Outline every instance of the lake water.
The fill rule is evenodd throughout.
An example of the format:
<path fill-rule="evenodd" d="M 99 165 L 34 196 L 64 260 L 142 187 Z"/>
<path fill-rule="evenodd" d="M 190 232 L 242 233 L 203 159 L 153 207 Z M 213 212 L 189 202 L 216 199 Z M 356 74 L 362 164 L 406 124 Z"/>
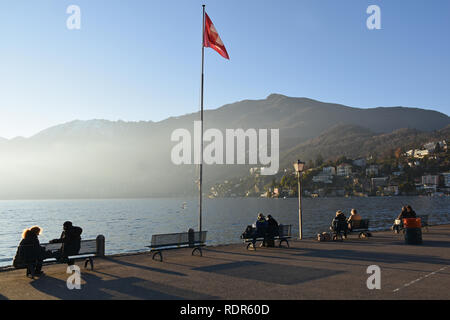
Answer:
<path fill-rule="evenodd" d="M 0 201 L 0 266 L 11 265 L 23 229 L 37 224 L 44 229 L 40 238 L 41 242 L 46 242 L 61 235 L 63 221 L 69 220 L 83 228 L 83 239 L 93 238 L 102 233 L 106 238 L 106 254 L 145 251 L 150 242 L 152 234 L 180 232 L 187 231 L 189 227 L 197 228 L 198 218 L 198 199 L 118 199 L 116 200 L 60 200 Z M 327 231 L 337 209 L 343 210 L 347 216 L 352 208 L 356 208 L 364 218 L 371 218 L 370 229 L 380 230 L 389 228 L 400 211 L 402 205 L 411 204 L 418 215 L 429 214 L 430 224 L 450 224 L 450 196 L 442 197 L 385 197 L 363 198 L 308 198 L 303 200 L 303 221 L 304 237 L 312 237 L 319 232 Z M 208 244 L 220 244 L 239 243 L 241 234 L 247 225 L 254 223 L 257 213 L 271 214 L 280 223 L 294 225 L 294 234 L 298 235 L 298 199 L 278 199 L 234 198 L 232 199 L 207 199 L 204 203 L 204 212 L 203 229 L 208 231 Z M 186 208 L 182 208 L 183 202 L 186 202 Z"/>

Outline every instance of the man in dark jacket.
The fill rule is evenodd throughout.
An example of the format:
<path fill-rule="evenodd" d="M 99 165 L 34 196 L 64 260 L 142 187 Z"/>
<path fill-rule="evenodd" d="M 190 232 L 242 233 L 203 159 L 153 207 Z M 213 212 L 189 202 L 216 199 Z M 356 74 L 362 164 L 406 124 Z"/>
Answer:
<path fill-rule="evenodd" d="M 255 231 L 254 231 L 252 243 L 253 243 L 253 247 L 255 247 L 257 237 L 262 237 L 264 238 L 263 242 L 260 246 L 265 246 L 266 245 L 266 241 L 267 229 L 268 224 L 263 214 L 259 212 L 255 226 Z"/>
<path fill-rule="evenodd" d="M 63 225 L 63 231 L 59 239 L 55 239 L 50 241 L 50 243 L 62 243 L 61 247 L 62 248 L 55 253 L 54 257 L 59 260 L 66 261 L 69 256 L 77 255 L 79 252 L 81 244 L 81 238 L 82 228 L 72 225 L 72 222 L 66 221 Z M 73 265 L 75 261 L 71 260 L 67 260 L 69 265 Z"/>

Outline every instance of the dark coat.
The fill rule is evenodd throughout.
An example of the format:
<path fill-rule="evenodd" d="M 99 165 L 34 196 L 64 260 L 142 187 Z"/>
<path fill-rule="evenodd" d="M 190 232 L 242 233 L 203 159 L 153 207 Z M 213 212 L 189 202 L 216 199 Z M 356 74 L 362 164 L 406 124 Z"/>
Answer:
<path fill-rule="evenodd" d="M 45 248 L 41 247 L 39 240 L 37 235 L 30 232 L 25 239 L 22 239 L 17 249 L 16 255 L 13 261 L 13 266 L 16 268 L 24 267 L 27 263 L 33 263 L 44 259 L 45 252 Z"/>
<path fill-rule="evenodd" d="M 334 218 L 332 222 L 332 226 L 335 231 L 346 231 L 348 227 L 348 226 L 345 215 L 344 213 L 341 213 Z"/>
<path fill-rule="evenodd" d="M 255 224 L 256 224 L 256 234 L 260 236 L 264 236 L 266 234 L 267 230 L 268 224 L 266 220 L 257 220 Z"/>
<path fill-rule="evenodd" d="M 75 226 L 73 226 L 63 231 L 59 239 L 55 239 L 50 242 L 55 243 L 62 243 L 61 249 L 61 256 L 66 257 L 78 254 L 80 249 L 81 244 L 81 240 L 82 228 Z"/>
<path fill-rule="evenodd" d="M 273 236 L 277 236 L 279 232 L 279 226 L 277 221 L 272 217 L 267 219 L 267 227 L 269 235 Z"/>
<path fill-rule="evenodd" d="M 411 212 L 405 211 L 401 213 L 398 217 L 398 219 L 403 220 L 401 219 L 410 218 L 416 218 L 416 214 L 415 211 L 409 211 Z"/>

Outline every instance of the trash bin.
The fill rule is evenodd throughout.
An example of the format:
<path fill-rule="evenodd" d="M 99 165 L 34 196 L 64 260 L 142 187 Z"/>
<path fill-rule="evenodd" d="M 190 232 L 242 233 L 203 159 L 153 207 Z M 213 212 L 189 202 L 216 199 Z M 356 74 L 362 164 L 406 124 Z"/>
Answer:
<path fill-rule="evenodd" d="M 410 218 L 406 219 L 403 219 L 403 222 L 405 230 L 405 243 L 411 245 L 418 245 L 422 244 L 422 236 L 421 223 L 421 219 L 419 218 Z"/>

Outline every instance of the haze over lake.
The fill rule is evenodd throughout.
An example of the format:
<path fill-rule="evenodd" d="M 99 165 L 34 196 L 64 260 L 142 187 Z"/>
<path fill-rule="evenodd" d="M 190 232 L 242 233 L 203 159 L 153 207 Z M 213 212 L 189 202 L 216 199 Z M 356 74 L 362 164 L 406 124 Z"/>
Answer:
<path fill-rule="evenodd" d="M 107 254 L 143 251 L 148 250 L 146 246 L 150 244 L 152 234 L 188 231 L 189 227 L 197 228 L 198 220 L 198 200 L 194 198 L 186 199 L 182 198 L 172 199 L 153 199 L 73 200 L 22 200 L 0 201 L 0 266 L 11 265 L 23 229 L 37 224 L 44 229 L 39 241 L 46 242 L 61 235 L 63 221 L 71 220 L 74 224 L 83 228 L 82 239 L 94 238 L 99 234 L 106 236 L 106 250 Z M 348 216 L 350 209 L 357 208 L 363 217 L 371 220 L 370 227 L 376 230 L 389 228 L 404 204 L 411 204 L 418 215 L 429 214 L 431 224 L 450 223 L 450 197 L 384 197 L 362 198 L 331 198 L 303 199 L 304 237 L 312 237 L 319 232 L 327 231 L 336 210 L 341 209 Z M 281 224 L 293 224 L 294 235 L 298 235 L 298 203 L 296 198 L 284 199 L 228 198 L 224 199 L 207 199 L 204 203 L 204 230 L 208 231 L 208 245 L 239 243 L 241 234 L 247 225 L 254 223 L 257 213 L 272 214 Z M 183 210 L 183 202 L 187 204 Z"/>

